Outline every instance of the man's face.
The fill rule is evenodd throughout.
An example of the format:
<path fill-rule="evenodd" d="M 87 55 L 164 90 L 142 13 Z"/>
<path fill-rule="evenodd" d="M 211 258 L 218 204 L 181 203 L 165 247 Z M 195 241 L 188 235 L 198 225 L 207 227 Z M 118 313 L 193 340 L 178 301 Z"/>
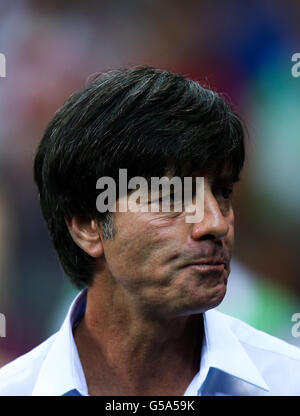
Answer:
<path fill-rule="evenodd" d="M 204 217 L 202 221 L 197 223 L 186 223 L 185 218 L 186 212 L 118 212 L 114 214 L 114 221 L 116 232 L 114 240 L 104 240 L 104 253 L 107 269 L 121 291 L 124 301 L 150 316 L 165 317 L 172 317 L 203 312 L 218 305 L 225 295 L 228 275 L 230 271 L 230 261 L 234 239 L 234 215 L 231 203 L 230 191 L 234 188 L 231 180 L 222 181 L 222 177 L 204 176 Z"/>

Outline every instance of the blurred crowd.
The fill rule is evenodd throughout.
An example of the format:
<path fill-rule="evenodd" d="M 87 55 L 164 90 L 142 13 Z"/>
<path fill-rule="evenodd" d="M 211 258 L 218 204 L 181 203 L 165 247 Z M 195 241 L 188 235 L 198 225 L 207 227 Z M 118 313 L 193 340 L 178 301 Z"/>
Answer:
<path fill-rule="evenodd" d="M 70 301 L 77 292 L 71 285 L 61 269 L 40 212 L 37 191 L 33 181 L 32 165 L 35 150 L 46 126 L 57 109 L 72 92 L 86 84 L 92 74 L 117 67 L 146 64 L 182 73 L 223 94 L 241 115 L 247 127 L 247 158 L 245 171 L 234 198 L 236 213 L 236 238 L 233 267 L 227 296 L 219 309 L 243 319 L 256 327 L 300 346 L 300 338 L 291 337 L 291 315 L 300 311 L 300 274 L 298 261 L 300 241 L 300 163 L 300 79 L 291 76 L 291 56 L 300 50 L 300 3 L 296 0 L 201 0 L 167 0 L 163 1 L 141 0 L 81 0 L 57 1 L 2 0 L 0 4 L 0 52 L 6 55 L 7 77 L 0 79 L 0 311 L 6 318 L 6 338 L 0 338 L 0 366 L 32 348 L 59 328 Z"/>

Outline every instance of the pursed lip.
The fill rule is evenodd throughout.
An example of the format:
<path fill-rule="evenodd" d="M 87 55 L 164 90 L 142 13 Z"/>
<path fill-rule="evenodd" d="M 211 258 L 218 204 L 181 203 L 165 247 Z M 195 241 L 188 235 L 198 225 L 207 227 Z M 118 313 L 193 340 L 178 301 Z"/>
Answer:
<path fill-rule="evenodd" d="M 220 257 L 216 257 L 212 258 L 206 258 L 199 260 L 195 261 L 191 261 L 183 267 L 188 267 L 195 266 L 204 271 L 205 269 L 210 270 L 216 269 L 217 270 L 221 270 L 228 269 L 229 262 L 227 259 Z"/>

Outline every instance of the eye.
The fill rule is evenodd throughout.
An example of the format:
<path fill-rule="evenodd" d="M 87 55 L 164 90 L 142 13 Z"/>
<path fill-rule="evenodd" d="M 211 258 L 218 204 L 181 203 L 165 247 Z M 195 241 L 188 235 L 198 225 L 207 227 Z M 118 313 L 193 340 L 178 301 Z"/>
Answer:
<path fill-rule="evenodd" d="M 160 195 L 159 199 L 157 200 L 160 202 L 164 201 L 162 200 L 168 200 L 169 198 L 170 202 L 170 203 L 174 203 L 175 199 L 175 195 L 172 191 L 171 193 L 163 195 Z"/>
<path fill-rule="evenodd" d="M 175 194 L 174 193 L 170 193 L 169 196 L 171 204 L 172 203 L 176 202 L 175 201 Z"/>
<path fill-rule="evenodd" d="M 229 186 L 221 186 L 217 191 L 218 196 L 219 196 L 225 199 L 230 199 L 231 196 L 233 192 L 233 188 Z"/>

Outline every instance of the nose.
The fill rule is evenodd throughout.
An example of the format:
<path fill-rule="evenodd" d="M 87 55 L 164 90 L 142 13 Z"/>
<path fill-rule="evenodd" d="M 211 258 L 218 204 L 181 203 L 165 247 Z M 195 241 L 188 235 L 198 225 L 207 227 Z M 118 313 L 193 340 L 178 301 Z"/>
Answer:
<path fill-rule="evenodd" d="M 218 202 L 215 197 L 211 191 L 207 192 L 206 190 L 204 200 L 204 216 L 202 221 L 192 224 L 192 231 L 191 235 L 193 239 L 197 240 L 201 239 L 212 238 L 220 240 L 224 238 L 228 234 L 229 228 L 229 224 L 227 216 L 224 216 Z"/>

